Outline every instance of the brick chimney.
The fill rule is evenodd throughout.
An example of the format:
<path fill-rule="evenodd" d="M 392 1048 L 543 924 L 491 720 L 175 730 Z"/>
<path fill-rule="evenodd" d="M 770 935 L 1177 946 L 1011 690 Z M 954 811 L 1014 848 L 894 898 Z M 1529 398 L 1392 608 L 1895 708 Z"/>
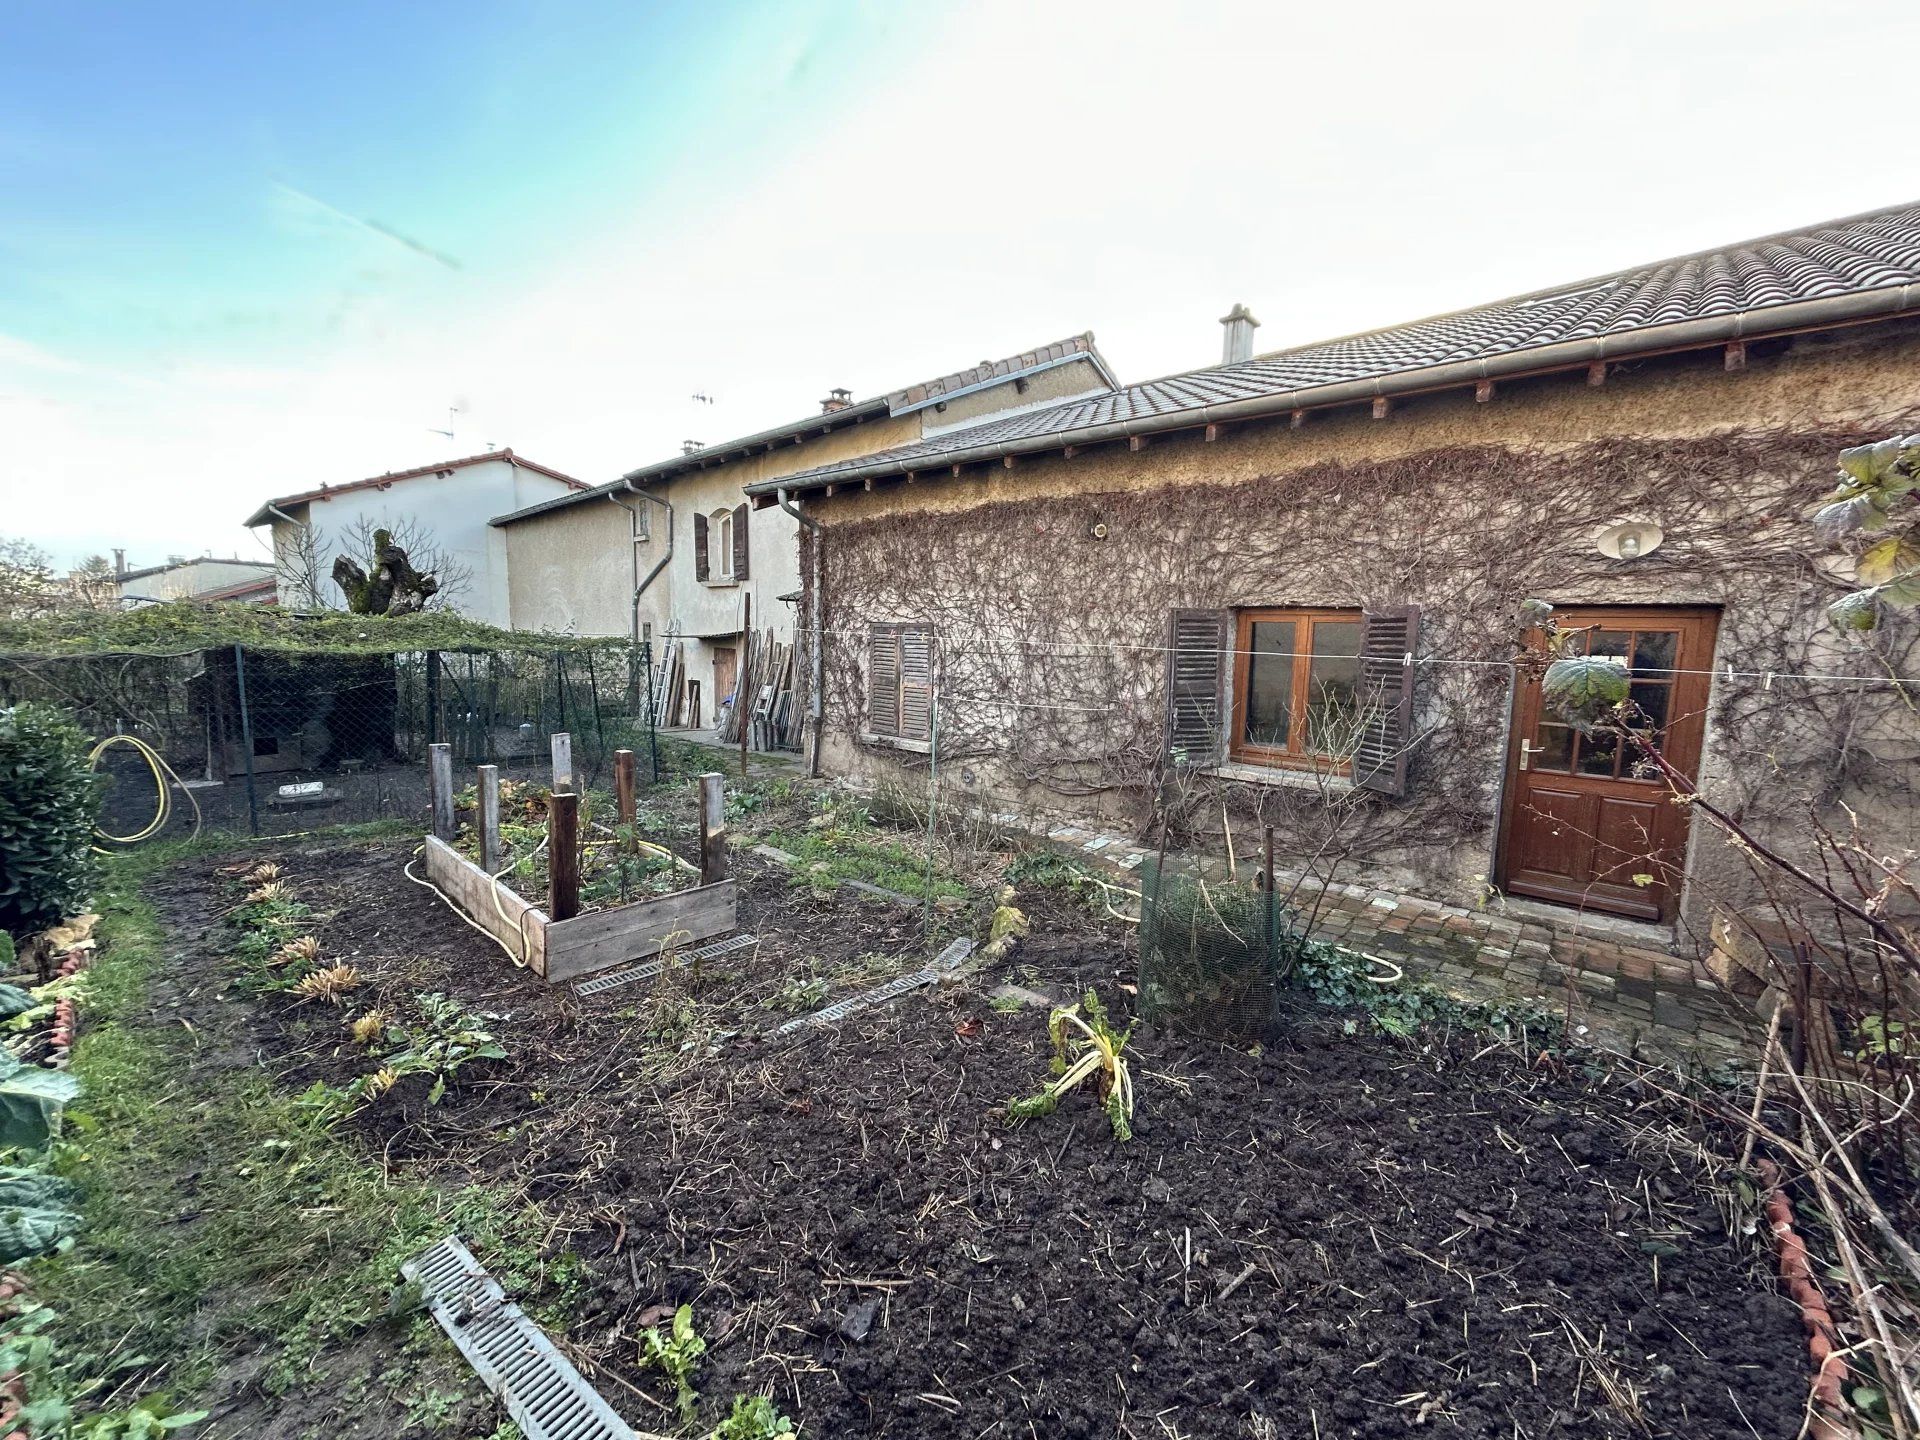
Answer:
<path fill-rule="evenodd" d="M 820 402 L 822 414 L 829 414 L 844 410 L 851 406 L 851 392 L 844 388 L 836 388 L 831 390 L 828 396 Z"/>
<path fill-rule="evenodd" d="M 1251 359 L 1254 352 L 1253 333 L 1260 323 L 1243 304 L 1236 304 L 1220 322 L 1224 329 L 1223 364 L 1236 364 Z"/>

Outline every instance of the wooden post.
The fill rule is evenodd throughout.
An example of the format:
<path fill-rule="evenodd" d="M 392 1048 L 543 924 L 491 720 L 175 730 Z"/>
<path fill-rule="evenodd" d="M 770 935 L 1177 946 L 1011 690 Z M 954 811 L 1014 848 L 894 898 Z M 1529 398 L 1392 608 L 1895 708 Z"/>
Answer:
<path fill-rule="evenodd" d="M 739 726 L 740 770 L 743 779 L 748 773 L 748 755 L 753 706 L 746 695 L 752 676 L 751 660 L 753 645 L 752 614 L 752 597 L 750 593 L 742 596 L 744 608 L 741 652 L 736 677 L 734 704 L 734 715 Z"/>
<path fill-rule="evenodd" d="M 730 874 L 725 827 L 723 776 L 715 771 L 700 775 L 700 865 L 702 886 L 727 879 Z"/>
<path fill-rule="evenodd" d="M 631 749 L 617 749 L 613 755 L 615 793 L 618 823 L 630 826 L 636 821 L 635 754 Z"/>
<path fill-rule="evenodd" d="M 570 732 L 556 732 L 551 737 L 552 791 L 569 791 L 574 790 Z"/>
<path fill-rule="evenodd" d="M 572 792 L 557 791 L 550 796 L 548 818 L 549 918 L 556 922 L 572 918 L 579 913 L 578 796 Z"/>
<path fill-rule="evenodd" d="M 433 834 L 450 845 L 455 837 L 455 819 L 451 744 L 444 742 L 429 745 L 429 776 Z"/>
<path fill-rule="evenodd" d="M 479 864 L 490 876 L 499 870 L 501 858 L 500 829 L 499 771 L 498 765 L 488 764 L 477 767 L 477 788 L 478 802 Z"/>

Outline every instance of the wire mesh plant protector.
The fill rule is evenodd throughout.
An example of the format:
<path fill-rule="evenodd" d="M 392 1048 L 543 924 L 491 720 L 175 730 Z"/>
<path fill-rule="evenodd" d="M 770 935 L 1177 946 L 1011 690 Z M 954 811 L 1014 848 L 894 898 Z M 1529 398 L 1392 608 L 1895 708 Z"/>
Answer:
<path fill-rule="evenodd" d="M 1247 880 L 1206 877 L 1196 862 L 1162 852 L 1143 862 L 1140 938 L 1140 994 L 1142 1014 L 1151 1021 L 1184 1032 L 1240 1043 L 1265 1042 L 1275 1037 L 1293 950 L 1288 912 L 1273 893 Z"/>

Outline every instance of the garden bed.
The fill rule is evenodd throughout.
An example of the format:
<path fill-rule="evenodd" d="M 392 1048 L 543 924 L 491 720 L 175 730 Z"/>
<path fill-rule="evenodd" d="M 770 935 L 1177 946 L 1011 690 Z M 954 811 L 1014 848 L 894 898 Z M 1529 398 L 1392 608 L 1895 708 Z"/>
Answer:
<path fill-rule="evenodd" d="M 524 1190 L 549 1217 L 548 1249 L 584 1266 L 571 1350 L 593 1363 L 606 1396 L 643 1430 L 673 1430 L 672 1388 L 641 1362 L 643 1333 L 684 1303 L 709 1347 L 694 1375 L 703 1435 L 738 1393 L 770 1394 L 809 1436 L 1280 1437 L 1389 1436 L 1795 1436 L 1808 1388 L 1797 1308 L 1771 1291 L 1748 1211 L 1692 1133 L 1628 1073 L 1513 1052 L 1477 1037 L 1347 1035 L 1340 1016 L 1305 1007 L 1282 1043 L 1254 1053 L 1140 1029 L 1135 1035 L 1136 1139 L 1117 1143 L 1091 1097 L 1070 1094 L 1054 1115 L 1009 1129 L 1002 1107 L 1046 1075 L 1045 1014 L 988 999 L 1002 980 L 1066 997 L 1091 984 L 1121 1013 L 1134 972 L 1128 941 L 1046 891 L 1023 897 L 1034 933 L 999 969 L 839 1024 L 798 1045 L 761 1038 L 784 1016 L 873 982 L 890 958 L 920 963 L 919 917 L 737 857 L 740 922 L 761 938 L 754 955 L 589 1001 L 475 961 L 484 941 L 402 872 L 404 846 L 277 850 L 329 954 L 350 955 L 363 980 L 347 1008 L 276 1003 L 254 1014 L 253 1036 L 293 1088 L 345 1091 L 369 1064 L 341 1035 L 356 1010 L 404 1007 L 428 990 L 484 1016 L 506 1057 L 469 1067 L 435 1104 L 409 1084 L 353 1109 L 346 1124 L 395 1165 Z M 165 920 L 191 936 L 209 908 L 210 865 L 177 870 L 156 894 Z M 218 933 L 178 952 L 184 980 L 224 973 Z M 216 988 L 189 983 L 190 1005 L 221 1005 Z"/>

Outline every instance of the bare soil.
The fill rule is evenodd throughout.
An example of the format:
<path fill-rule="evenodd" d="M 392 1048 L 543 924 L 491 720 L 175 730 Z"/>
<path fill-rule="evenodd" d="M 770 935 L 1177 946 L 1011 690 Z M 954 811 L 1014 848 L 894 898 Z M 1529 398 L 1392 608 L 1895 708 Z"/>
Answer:
<path fill-rule="evenodd" d="M 1053 1117 L 1009 1129 L 999 1107 L 1046 1075 L 1045 1015 L 995 1008 L 986 992 L 1002 978 L 1067 997 L 1091 982 L 1120 1014 L 1135 965 L 1126 938 L 1047 893 L 1025 898 L 1034 933 L 999 970 L 859 1016 L 796 1044 L 762 1037 L 791 1012 L 793 975 L 825 977 L 809 1004 L 887 978 L 886 963 L 920 964 L 919 913 L 844 890 L 823 896 L 744 854 L 742 922 L 762 943 L 740 962 L 581 1000 L 524 972 L 402 871 L 410 846 L 290 844 L 273 851 L 301 897 L 323 913 L 322 944 L 368 979 L 347 1009 L 264 1000 L 244 1009 L 249 1043 L 294 1086 L 344 1082 L 369 1066 L 345 1035 L 346 1016 L 434 989 L 489 1016 L 511 1059 L 465 1070 L 439 1106 L 403 1084 L 350 1122 L 390 1164 L 522 1188 L 553 1220 L 549 1246 L 581 1255 L 594 1280 L 568 1342 L 640 1429 L 671 1431 L 670 1386 L 639 1365 L 641 1330 L 684 1302 L 710 1345 L 698 1377 L 707 1429 L 737 1392 L 766 1391 L 814 1437 L 1233 1437 L 1796 1436 L 1808 1383 L 1796 1310 L 1767 1284 L 1757 1242 L 1729 1217 L 1702 1141 L 1628 1074 L 1563 1058 L 1521 1056 L 1472 1036 L 1346 1036 L 1339 1016 L 1305 1009 L 1285 1042 L 1255 1054 L 1138 1028 L 1131 1048 L 1140 1104 L 1133 1142 L 1117 1143 L 1091 1097 L 1070 1096 Z M 179 945 L 178 1014 L 228 1006 L 210 859 L 182 865 L 149 890 Z"/>

